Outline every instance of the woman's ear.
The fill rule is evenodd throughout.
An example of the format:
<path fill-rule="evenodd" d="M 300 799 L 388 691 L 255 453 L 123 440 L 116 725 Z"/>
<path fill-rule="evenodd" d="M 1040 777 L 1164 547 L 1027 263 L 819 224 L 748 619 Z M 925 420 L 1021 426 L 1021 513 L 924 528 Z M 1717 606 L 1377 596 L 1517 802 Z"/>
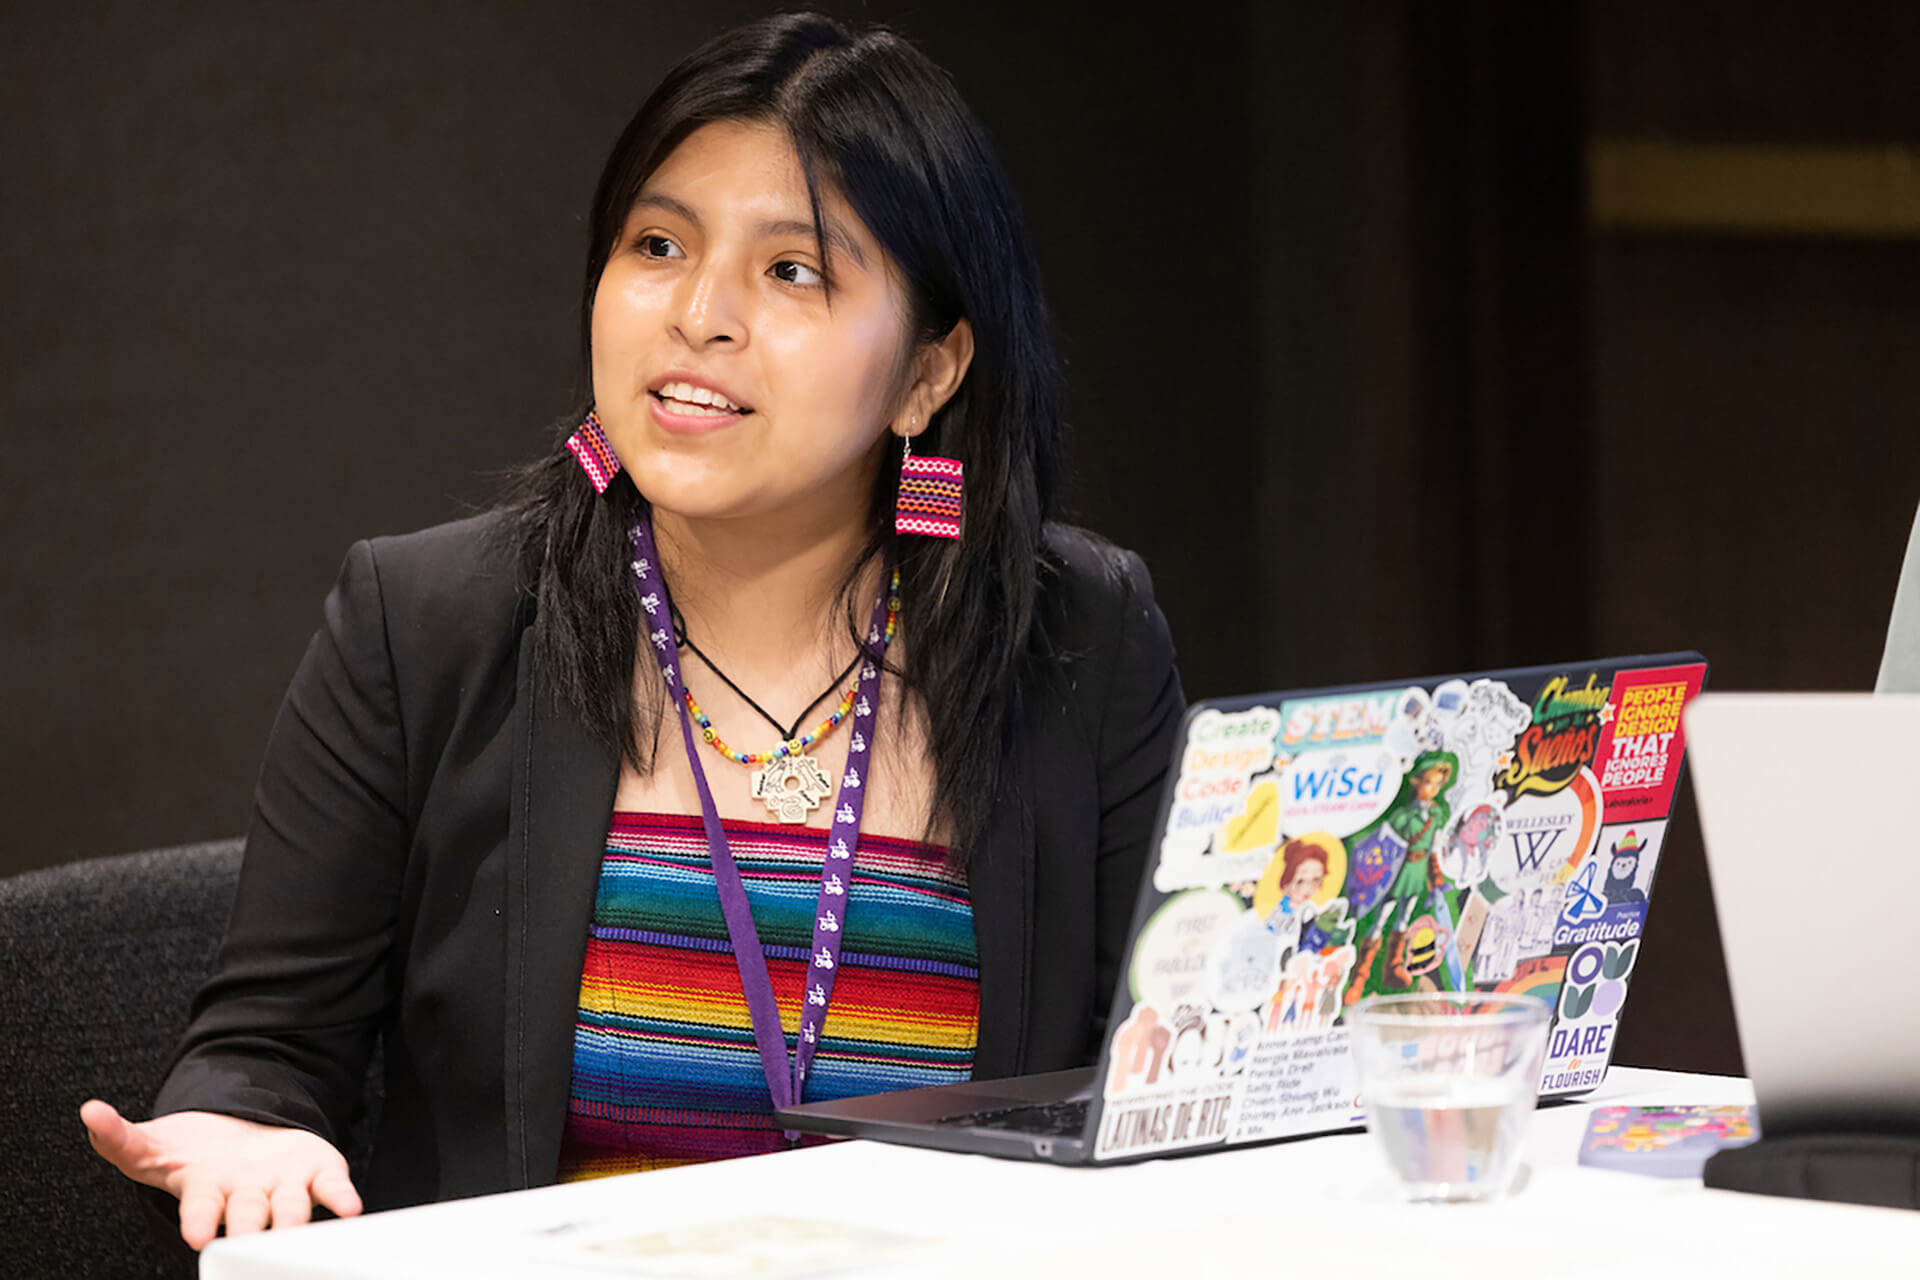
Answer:
<path fill-rule="evenodd" d="M 910 422 L 917 420 L 917 424 L 901 434 L 917 434 L 950 399 L 962 383 L 973 357 L 974 345 L 970 323 L 962 317 L 945 336 L 922 347 L 917 354 L 914 379 L 907 393 L 904 417 Z"/>

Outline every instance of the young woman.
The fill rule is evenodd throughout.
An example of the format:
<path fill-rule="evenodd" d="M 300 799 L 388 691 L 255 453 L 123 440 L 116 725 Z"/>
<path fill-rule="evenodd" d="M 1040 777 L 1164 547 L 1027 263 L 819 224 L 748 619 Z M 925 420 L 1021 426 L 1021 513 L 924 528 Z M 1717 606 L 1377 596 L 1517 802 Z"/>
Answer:
<path fill-rule="evenodd" d="M 595 197 L 583 319 L 593 398 L 514 498 L 489 516 L 353 547 L 272 734 L 226 946 L 150 1121 L 132 1124 L 100 1100 L 82 1110 L 94 1147 L 131 1177 L 175 1193 L 187 1242 L 305 1221 L 316 1203 L 340 1214 L 784 1146 L 774 1103 L 1064 1067 L 1095 1055 L 1182 701 L 1166 626 L 1138 558 L 1054 522 L 1063 441 L 1057 366 L 1030 249 L 1003 171 L 946 76 L 898 36 L 799 14 L 724 34 L 675 68 L 620 137 Z M 341 1154 L 376 1042 L 381 1046 L 384 1102 L 360 1188 Z"/>

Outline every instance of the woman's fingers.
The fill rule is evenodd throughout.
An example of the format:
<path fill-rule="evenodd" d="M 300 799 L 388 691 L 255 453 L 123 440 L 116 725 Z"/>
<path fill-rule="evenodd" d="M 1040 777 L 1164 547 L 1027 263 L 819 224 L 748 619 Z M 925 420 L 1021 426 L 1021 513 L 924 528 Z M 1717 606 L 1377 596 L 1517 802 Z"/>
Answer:
<path fill-rule="evenodd" d="M 88 1132 L 89 1140 L 97 1152 L 110 1159 L 115 1159 L 124 1142 L 123 1134 L 130 1126 L 112 1105 L 98 1099 L 90 1099 L 79 1109 L 79 1116 Z"/>
<path fill-rule="evenodd" d="M 228 1194 L 225 1207 L 226 1233 L 230 1238 L 259 1232 L 266 1227 L 269 1218 L 270 1206 L 266 1190 L 257 1183 L 234 1187 Z"/>
<path fill-rule="evenodd" d="M 356 1216 L 361 1212 L 362 1202 L 344 1167 L 324 1170 L 315 1176 L 311 1185 L 313 1199 L 340 1217 Z"/>
<path fill-rule="evenodd" d="M 298 1128 L 269 1125 L 213 1113 L 179 1112 L 134 1125 L 103 1101 L 90 1100 L 80 1111 L 94 1149 L 128 1176 L 178 1195 L 182 1238 L 197 1251 L 213 1240 L 224 1222 L 228 1236 L 309 1222 L 316 1201 L 342 1217 L 361 1213 L 362 1203 L 350 1179 L 344 1157 L 322 1137 Z"/>
<path fill-rule="evenodd" d="M 80 1108 L 80 1117 L 87 1130 L 90 1143 L 98 1153 L 128 1176 L 146 1181 L 142 1167 L 151 1153 L 151 1143 L 139 1129 L 120 1115 L 114 1107 L 100 1099 L 91 1099 Z"/>
<path fill-rule="evenodd" d="M 308 1187 L 304 1180 L 291 1178 L 283 1181 L 273 1189 L 268 1199 L 271 1226 L 276 1229 L 304 1224 L 311 1219 L 311 1201 Z"/>
<path fill-rule="evenodd" d="M 183 1187 L 180 1196 L 179 1216 L 182 1238 L 195 1251 L 203 1249 L 215 1238 L 225 1211 L 227 1198 L 225 1189 L 208 1180 L 194 1180 Z"/>

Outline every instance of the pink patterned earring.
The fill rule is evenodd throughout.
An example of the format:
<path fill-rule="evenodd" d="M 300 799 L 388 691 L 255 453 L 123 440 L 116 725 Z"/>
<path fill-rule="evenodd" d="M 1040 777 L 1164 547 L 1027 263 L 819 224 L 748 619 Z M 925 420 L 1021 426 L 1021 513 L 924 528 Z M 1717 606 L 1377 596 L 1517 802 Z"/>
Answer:
<path fill-rule="evenodd" d="M 595 411 L 590 411 L 583 423 L 568 439 L 567 446 L 589 478 L 597 493 L 602 494 L 623 467 L 605 434 Z"/>
<path fill-rule="evenodd" d="M 961 536 L 963 465 L 959 460 L 937 457 L 913 457 L 910 435 L 903 437 L 903 451 L 897 491 L 895 528 L 898 533 L 957 539 Z"/>

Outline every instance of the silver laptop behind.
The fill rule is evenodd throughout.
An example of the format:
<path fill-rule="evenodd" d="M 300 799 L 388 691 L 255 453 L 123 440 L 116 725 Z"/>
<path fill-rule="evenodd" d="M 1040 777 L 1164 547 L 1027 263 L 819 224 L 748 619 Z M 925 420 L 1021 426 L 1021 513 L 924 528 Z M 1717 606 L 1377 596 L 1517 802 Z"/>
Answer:
<path fill-rule="evenodd" d="M 1920 514 L 1917 514 L 1896 593 L 1894 607 L 1876 690 L 1881 693 L 1920 693 Z"/>
<path fill-rule="evenodd" d="M 1896 598 L 1876 694 L 1704 694 L 1685 711 L 1697 799 L 1745 1062 L 1767 1133 L 1920 1129 L 1920 983 L 1915 983 L 1920 907 L 1920 520 L 1916 520 Z"/>

